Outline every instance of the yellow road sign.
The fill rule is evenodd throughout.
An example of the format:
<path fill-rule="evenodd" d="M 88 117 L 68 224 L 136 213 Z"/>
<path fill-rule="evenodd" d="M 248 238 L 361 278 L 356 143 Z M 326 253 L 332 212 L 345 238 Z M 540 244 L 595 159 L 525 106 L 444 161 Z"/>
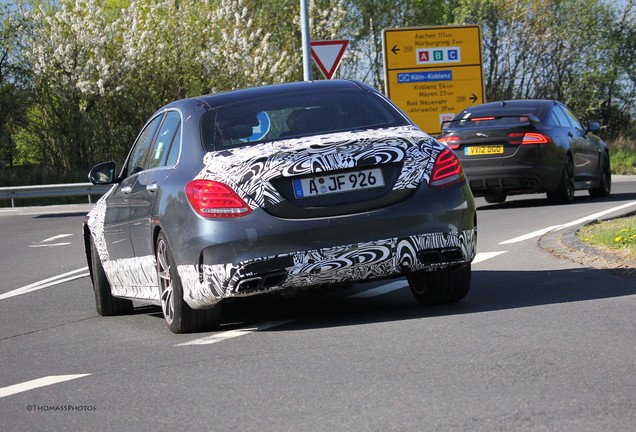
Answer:
<path fill-rule="evenodd" d="M 434 135 L 441 133 L 441 123 L 449 119 L 468 106 L 485 102 L 484 92 L 481 41 L 481 31 L 479 25 L 453 26 L 389 29 L 383 31 L 385 82 L 387 96 L 406 112 L 417 125 L 430 134 Z"/>

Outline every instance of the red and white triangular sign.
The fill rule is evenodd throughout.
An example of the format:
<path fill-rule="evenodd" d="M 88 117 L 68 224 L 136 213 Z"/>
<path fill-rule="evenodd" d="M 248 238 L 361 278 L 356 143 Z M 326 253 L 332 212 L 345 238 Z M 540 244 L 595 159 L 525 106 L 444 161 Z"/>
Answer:
<path fill-rule="evenodd" d="M 331 79 L 338 67 L 349 42 L 348 40 L 331 40 L 329 41 L 311 41 L 311 55 L 316 64 L 326 79 Z"/>

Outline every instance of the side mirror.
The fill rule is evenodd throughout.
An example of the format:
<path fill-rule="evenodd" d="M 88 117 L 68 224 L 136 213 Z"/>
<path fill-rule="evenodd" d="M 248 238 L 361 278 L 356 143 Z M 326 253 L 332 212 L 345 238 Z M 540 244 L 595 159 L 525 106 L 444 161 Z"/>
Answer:
<path fill-rule="evenodd" d="M 91 182 L 96 185 L 103 185 L 112 184 L 117 182 L 116 173 L 116 163 L 112 161 L 99 164 L 93 167 L 90 171 L 88 177 Z"/>
<path fill-rule="evenodd" d="M 587 131 L 593 133 L 599 132 L 601 129 L 600 123 L 598 122 L 590 122 L 587 127 Z"/>

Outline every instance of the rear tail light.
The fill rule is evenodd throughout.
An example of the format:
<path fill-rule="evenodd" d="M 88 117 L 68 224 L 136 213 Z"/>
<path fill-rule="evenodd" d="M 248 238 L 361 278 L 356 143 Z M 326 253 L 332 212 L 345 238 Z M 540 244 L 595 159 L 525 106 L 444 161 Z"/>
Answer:
<path fill-rule="evenodd" d="M 186 185 L 185 189 L 188 200 L 197 214 L 207 218 L 233 218 L 245 216 L 253 211 L 238 194 L 230 187 L 222 183 L 209 180 L 193 180 Z"/>
<path fill-rule="evenodd" d="M 453 151 L 449 149 L 444 149 L 438 156 L 435 163 L 429 184 L 432 188 L 444 188 L 461 182 L 465 180 L 464 172 L 460 163 L 457 157 Z"/>
<path fill-rule="evenodd" d="M 460 138 L 456 136 L 447 136 L 449 137 L 444 137 L 438 138 L 438 141 L 446 145 L 451 149 L 455 149 L 459 148 L 460 144 Z"/>
<path fill-rule="evenodd" d="M 550 138 L 547 136 L 540 133 L 526 132 L 520 132 L 516 133 L 511 133 L 508 135 L 510 144 L 520 145 L 533 144 L 546 144 L 550 142 Z"/>

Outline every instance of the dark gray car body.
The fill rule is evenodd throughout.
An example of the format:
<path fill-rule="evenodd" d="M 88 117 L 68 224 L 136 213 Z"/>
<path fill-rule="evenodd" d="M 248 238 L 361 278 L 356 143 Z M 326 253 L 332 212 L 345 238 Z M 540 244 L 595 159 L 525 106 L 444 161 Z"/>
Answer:
<path fill-rule="evenodd" d="M 509 100 L 478 105 L 465 109 L 451 121 L 444 124 L 442 134 L 437 138 L 449 144 L 456 153 L 464 168 L 472 190 L 475 196 L 485 196 L 495 202 L 504 200 L 506 195 L 547 192 L 549 196 L 560 202 L 572 201 L 574 190 L 587 189 L 602 195 L 609 193 L 611 178 L 609 171 L 609 152 L 605 142 L 593 134 L 600 130 L 598 123 L 592 122 L 585 129 L 568 108 L 558 101 L 550 100 Z M 482 154 L 469 152 L 478 149 L 499 149 L 500 153 Z M 547 142 L 534 143 L 529 139 L 523 139 L 524 134 L 537 137 Z"/>
<path fill-rule="evenodd" d="M 278 85 L 182 100 L 166 105 L 153 115 L 136 141 L 121 174 L 115 177 L 112 162 L 91 171 L 95 183 L 113 183 L 112 189 L 100 199 L 85 221 L 85 235 L 88 255 L 93 242 L 114 297 L 160 303 L 161 294 L 157 278 L 156 243 L 161 232 L 173 253 L 183 291 L 183 299 L 191 309 L 208 309 L 223 299 L 329 285 L 347 284 L 471 264 L 476 248 L 476 216 L 473 198 L 462 172 L 452 184 L 432 186 L 431 171 L 445 147 L 421 131 L 383 95 L 360 83 L 345 81 L 321 81 Z M 372 98 L 394 115 L 394 126 L 358 130 L 346 125 L 334 133 L 306 129 L 287 138 L 283 132 L 270 139 L 276 118 L 270 113 L 267 133 L 254 142 L 236 145 L 235 139 L 227 139 L 224 144 L 214 144 L 204 120 L 213 113 L 218 119 L 224 109 L 238 103 L 268 104 L 284 97 L 321 101 L 327 95 L 340 98 Z M 224 182 L 249 206 L 240 217 L 205 217 L 194 210 L 183 187 L 194 180 Z M 320 175 L 335 179 L 333 173 L 351 176 L 375 168 L 381 170 L 385 186 L 335 194 L 297 198 L 294 194 L 301 179 L 320 181 Z M 347 113 L 336 115 L 340 122 Z M 236 131 L 243 126 L 231 125 Z"/>

